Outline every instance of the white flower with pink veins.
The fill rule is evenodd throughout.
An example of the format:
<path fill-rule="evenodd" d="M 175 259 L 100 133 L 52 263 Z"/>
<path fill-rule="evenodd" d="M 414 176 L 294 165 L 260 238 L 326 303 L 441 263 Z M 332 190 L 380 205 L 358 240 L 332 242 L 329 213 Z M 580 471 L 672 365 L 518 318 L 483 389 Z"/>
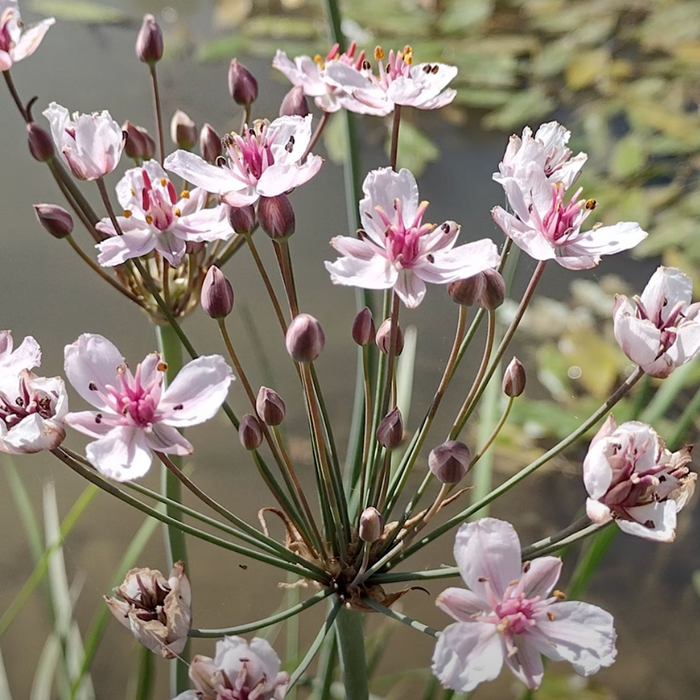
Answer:
<path fill-rule="evenodd" d="M 368 174 L 363 185 L 365 196 L 360 203 L 360 215 L 363 229 L 358 232 L 360 239 L 340 236 L 332 239 L 330 244 L 343 256 L 334 262 L 325 262 L 333 283 L 371 289 L 393 289 L 408 308 L 415 308 L 420 304 L 426 293 L 426 283 L 444 284 L 469 277 L 497 265 L 499 261 L 497 248 L 491 240 L 486 239 L 454 247 L 460 228 L 457 223 L 449 220 L 438 226 L 421 222 L 428 203 L 420 202 L 416 180 L 410 170 L 402 169 L 397 173 L 389 167 L 372 171 Z"/>
<path fill-rule="evenodd" d="M 689 470 L 690 446 L 673 453 L 667 450 L 658 434 L 648 425 L 632 420 L 618 427 L 612 415 L 603 425 L 592 441 L 583 464 L 583 480 L 589 495 L 586 505 L 587 516 L 594 522 L 601 524 L 614 520 L 624 532 L 654 541 L 671 541 L 675 538 L 677 514 L 693 494 L 697 475 Z"/>
<path fill-rule="evenodd" d="M 379 47 L 374 51 L 377 64 L 377 74 L 373 72 L 370 61 L 365 61 L 359 70 L 346 62 L 334 61 L 327 63 L 323 75 L 324 80 L 347 96 L 343 99 L 342 106 L 353 112 L 381 115 L 385 115 L 393 111 L 395 105 L 410 106 L 421 109 L 438 109 L 452 102 L 456 95 L 456 90 L 446 88 L 459 71 L 456 67 L 440 63 L 425 63 L 414 65 L 412 49 L 407 46 L 401 51 L 390 51 L 385 65 L 383 50 Z"/>
<path fill-rule="evenodd" d="M 4 72 L 10 69 L 13 64 L 33 54 L 40 44 L 49 28 L 55 23 L 55 18 L 48 18 L 32 26 L 28 27 L 22 23 L 17 3 L 13 0 L 0 0 L 0 71 Z"/>
<path fill-rule="evenodd" d="M 68 411 L 68 399 L 63 380 L 59 377 L 47 378 L 38 376 L 30 370 L 40 365 L 41 351 L 34 338 L 28 336 L 17 349 L 13 349 L 12 331 L 1 331 L 0 336 L 0 452 L 12 454 L 26 454 L 53 449 L 65 439 L 64 418 Z"/>
<path fill-rule="evenodd" d="M 622 295 L 616 295 L 613 316 L 615 337 L 625 354 L 650 376 L 662 378 L 671 374 L 675 368 L 688 362 L 700 352 L 700 302 L 691 303 L 692 295 L 692 280 L 677 268 L 662 267 L 658 268 L 641 294 L 630 299 Z"/>
<path fill-rule="evenodd" d="M 124 215 L 117 218 L 122 235 L 118 234 L 110 218 L 104 218 L 95 228 L 111 237 L 97 245 L 99 251 L 98 262 L 104 266 L 112 266 L 120 264 L 131 258 L 145 256 L 154 250 L 158 252 L 173 266 L 178 266 L 186 252 L 186 242 L 203 242 L 217 240 L 228 240 L 234 233 L 228 220 L 226 206 L 222 204 L 206 209 L 207 192 L 200 188 L 178 194 L 173 184 L 157 161 L 149 160 L 139 167 L 128 170 L 116 187 L 118 200 L 124 211 Z"/>
<path fill-rule="evenodd" d="M 562 564 L 559 558 L 547 556 L 522 563 L 519 538 L 510 523 L 491 518 L 485 518 L 461 526 L 456 537 L 454 553 L 461 575 L 469 589 L 449 588 L 437 598 L 436 605 L 457 621 L 440 634 L 433 657 L 432 671 L 445 687 L 464 693 L 469 692 L 482 682 L 496 679 L 504 664 L 530 689 L 538 689 L 544 674 L 542 655 L 554 660 L 570 662 L 577 673 L 588 676 L 613 663 L 616 655 L 613 617 L 601 608 L 582 602 L 563 602 L 564 595 L 553 589 L 560 575 Z"/>
<path fill-rule="evenodd" d="M 198 424 L 213 417 L 225 400 L 233 375 L 225 360 L 218 355 L 202 356 L 186 364 L 168 387 L 164 388 L 167 365 L 157 353 L 151 353 L 132 372 L 117 348 L 107 339 L 99 335 L 83 334 L 72 344 L 65 347 L 65 373 L 76 391 L 98 410 L 68 413 L 65 421 L 75 429 L 97 439 L 86 447 L 87 459 L 103 474 L 118 481 L 128 481 L 143 476 L 150 468 L 153 451 L 177 455 L 192 454 L 193 447 L 176 429 Z"/>
<path fill-rule="evenodd" d="M 89 181 L 97 180 L 115 169 L 120 159 L 125 140 L 121 127 L 106 110 L 100 113 L 85 114 L 75 113 L 71 116 L 65 107 L 52 102 L 43 113 L 49 122 L 52 137 L 57 150 L 76 178 Z"/>
<path fill-rule="evenodd" d="M 250 128 L 246 125 L 240 136 L 234 132 L 224 137 L 223 144 L 228 156 L 227 160 L 222 158 L 220 165 L 211 165 L 195 154 L 182 150 L 177 151 L 166 158 L 164 164 L 166 170 L 173 172 L 208 192 L 220 195 L 225 203 L 233 207 L 241 207 L 253 204 L 261 197 L 274 197 L 305 183 L 317 173 L 323 162 L 321 157 L 310 154 L 300 163 L 311 140 L 311 114 L 306 117 L 290 116 L 281 117 L 270 123 L 264 120 L 256 120 Z"/>

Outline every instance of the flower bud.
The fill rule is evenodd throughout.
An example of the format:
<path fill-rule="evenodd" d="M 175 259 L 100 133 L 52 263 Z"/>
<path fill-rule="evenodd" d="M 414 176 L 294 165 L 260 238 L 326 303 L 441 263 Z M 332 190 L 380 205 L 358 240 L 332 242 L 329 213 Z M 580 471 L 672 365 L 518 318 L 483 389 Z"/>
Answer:
<path fill-rule="evenodd" d="M 298 85 L 293 87 L 284 97 L 280 106 L 279 112 L 279 116 L 295 116 L 306 117 L 310 112 L 303 86 Z"/>
<path fill-rule="evenodd" d="M 182 652 L 186 644 L 191 622 L 191 588 L 182 562 L 176 562 L 167 581 L 160 571 L 143 568 L 130 569 L 124 581 L 119 587 L 114 589 L 114 598 L 105 598 L 106 603 L 117 620 L 131 631 L 138 641 L 152 651 L 168 659 L 174 658 Z"/>
<path fill-rule="evenodd" d="M 73 231 L 73 220 L 69 212 L 61 206 L 53 204 L 34 204 L 35 213 L 40 224 L 53 236 L 58 239 L 68 236 Z"/>
<path fill-rule="evenodd" d="M 200 152 L 204 160 L 212 164 L 215 164 L 222 151 L 222 143 L 219 135 L 209 123 L 205 123 L 202 128 L 199 137 L 199 144 Z"/>
<path fill-rule="evenodd" d="M 152 14 L 146 14 L 137 38 L 135 49 L 137 58 L 151 67 L 162 58 L 163 52 L 163 37 L 161 29 Z"/>
<path fill-rule="evenodd" d="M 234 101 L 238 104 L 243 106 L 252 104 L 258 98 L 258 82 L 249 70 L 239 63 L 237 59 L 233 59 L 230 64 L 228 76 L 228 81 L 230 93 Z"/>
<path fill-rule="evenodd" d="M 218 319 L 222 319 L 229 315 L 233 309 L 234 295 L 232 287 L 229 281 L 223 273 L 216 266 L 212 265 L 208 270 L 202 285 L 201 296 L 201 304 L 203 309 L 211 318 Z"/>
<path fill-rule="evenodd" d="M 187 255 L 198 255 L 202 253 L 206 248 L 206 243 L 203 241 L 192 241 L 188 240 L 185 244 L 185 251 Z"/>
<path fill-rule="evenodd" d="M 440 445 L 432 450 L 429 455 L 428 462 L 430 470 L 433 474 L 441 483 L 448 484 L 454 484 L 459 482 L 465 475 L 469 468 L 471 460 L 471 456 L 469 448 L 464 444 L 458 441 L 451 440 Z"/>
<path fill-rule="evenodd" d="M 257 396 L 256 403 L 256 410 L 259 417 L 265 424 L 272 426 L 277 426 L 284 420 L 286 413 L 286 405 L 282 398 L 272 389 L 265 387 L 261 387 Z"/>
<path fill-rule="evenodd" d="M 263 432 L 262 427 L 257 417 L 251 414 L 245 414 L 241 419 L 238 430 L 239 439 L 244 448 L 248 450 L 254 450 L 258 448 L 262 442 L 263 436 Z"/>
<path fill-rule="evenodd" d="M 400 410 L 395 407 L 391 412 L 384 417 L 377 428 L 376 438 L 380 445 L 388 449 L 394 449 L 402 442 L 404 431 L 403 422 Z"/>
<path fill-rule="evenodd" d="M 45 162 L 54 156 L 54 148 L 52 139 L 50 135 L 45 129 L 35 122 L 30 122 L 27 126 L 27 132 L 29 149 L 32 156 L 38 161 Z"/>
<path fill-rule="evenodd" d="M 285 340 L 286 347 L 288 352 L 295 362 L 306 363 L 315 361 L 323 350 L 325 342 L 325 336 L 319 321 L 309 314 L 301 313 L 294 318 L 288 327 Z"/>
<path fill-rule="evenodd" d="M 383 519 L 381 514 L 375 507 L 368 507 L 362 513 L 359 520 L 359 537 L 363 542 L 374 543 L 381 537 L 383 530 Z"/>
<path fill-rule="evenodd" d="M 508 397 L 518 397 L 523 393 L 526 383 L 526 375 L 525 370 L 521 362 L 515 356 L 507 367 L 504 373 L 502 385 L 503 391 Z"/>
<path fill-rule="evenodd" d="M 253 205 L 247 205 L 242 207 L 229 207 L 228 212 L 228 216 L 229 222 L 234 231 L 238 233 L 251 233 L 255 230 L 257 223 L 257 219 L 255 209 Z"/>
<path fill-rule="evenodd" d="M 352 338 L 357 345 L 366 346 L 373 343 L 376 335 L 375 326 L 371 310 L 365 306 L 356 316 L 352 328 Z"/>
<path fill-rule="evenodd" d="M 140 161 L 144 161 L 152 159 L 155 154 L 155 142 L 146 129 L 133 124 L 128 120 L 121 126 L 122 130 L 126 135 L 124 150 L 128 157 Z"/>
<path fill-rule="evenodd" d="M 376 344 L 383 353 L 388 354 L 390 346 L 392 323 L 391 318 L 387 318 L 380 326 L 376 334 Z M 400 355 L 404 346 L 404 338 L 400 325 L 397 329 L 396 342 L 396 355 Z"/>
<path fill-rule="evenodd" d="M 295 227 L 295 217 L 293 208 L 289 199 L 285 194 L 281 194 L 274 197 L 260 197 L 258 205 L 257 215 L 261 226 L 268 236 L 274 240 L 284 240 L 288 238 L 294 233 Z"/>
<path fill-rule="evenodd" d="M 197 142 L 197 127 L 190 117 L 183 110 L 177 110 L 174 115 L 171 121 L 171 139 L 178 147 L 189 151 L 193 149 Z"/>
<path fill-rule="evenodd" d="M 505 296 L 505 281 L 498 271 L 490 268 L 468 278 L 450 283 L 448 287 L 448 293 L 455 303 L 467 306 L 478 305 L 489 311 L 495 310 L 503 303 Z"/>

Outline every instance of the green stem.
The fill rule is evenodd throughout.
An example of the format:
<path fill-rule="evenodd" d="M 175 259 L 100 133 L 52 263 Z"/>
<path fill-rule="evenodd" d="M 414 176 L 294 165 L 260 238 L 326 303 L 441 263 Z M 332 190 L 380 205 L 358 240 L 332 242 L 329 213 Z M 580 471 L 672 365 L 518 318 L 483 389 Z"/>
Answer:
<path fill-rule="evenodd" d="M 368 700 L 369 694 L 364 638 L 363 619 L 363 614 L 346 608 L 341 608 L 335 623 L 335 628 L 338 642 L 339 654 L 346 700 Z"/>

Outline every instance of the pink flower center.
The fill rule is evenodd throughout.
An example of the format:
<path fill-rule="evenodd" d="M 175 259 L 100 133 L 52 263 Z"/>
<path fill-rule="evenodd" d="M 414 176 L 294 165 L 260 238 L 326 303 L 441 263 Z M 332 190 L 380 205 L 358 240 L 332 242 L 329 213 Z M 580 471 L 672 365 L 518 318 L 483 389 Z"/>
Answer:
<path fill-rule="evenodd" d="M 315 59 L 320 69 L 324 68 L 326 63 L 335 60 L 348 65 L 353 66 L 356 70 L 360 70 L 364 62 L 366 54 L 364 50 L 355 56 L 357 45 L 355 41 L 353 41 L 346 52 L 339 53 L 339 44 L 334 44 L 324 61 L 319 57 Z"/>
<path fill-rule="evenodd" d="M 8 52 L 9 53 L 15 46 L 10 29 L 11 24 L 14 19 L 14 13 L 12 8 L 8 8 L 0 18 L 0 51 Z"/>
<path fill-rule="evenodd" d="M 676 342 L 677 336 L 677 330 L 686 320 L 685 312 L 688 305 L 683 301 L 678 301 L 668 314 L 666 320 L 663 320 L 662 313 L 665 311 L 668 300 L 665 298 L 652 313 L 646 309 L 640 297 L 636 296 L 632 298 L 637 308 L 637 317 L 643 320 L 649 320 L 661 331 L 659 341 L 659 351 L 657 357 L 660 357 L 664 353 Z"/>
<path fill-rule="evenodd" d="M 9 430 L 30 414 L 37 414 L 44 419 L 49 419 L 55 416 L 55 402 L 59 395 L 32 389 L 29 383 L 34 376 L 29 370 L 23 370 L 20 375 L 17 396 L 13 399 L 0 392 L 0 418 Z"/>
<path fill-rule="evenodd" d="M 269 134 L 269 125 L 263 120 L 256 120 L 252 129 L 245 125 L 241 136 L 233 132 L 224 136 L 223 145 L 227 150 L 229 158 L 229 168 L 234 176 L 247 186 L 254 186 L 261 176 L 263 172 L 275 162 L 271 148 L 276 136 L 276 130 Z M 293 135 L 285 147 L 291 152 L 294 145 Z"/>
<path fill-rule="evenodd" d="M 385 251 L 382 251 L 386 258 L 400 268 L 407 269 L 414 267 L 421 257 L 423 253 L 420 243 L 421 237 L 433 231 L 435 227 L 434 224 L 422 224 L 422 218 L 428 205 L 426 201 L 420 203 L 413 219 L 406 223 L 404 219 L 402 200 L 396 199 L 394 203 L 394 211 L 391 217 L 380 207 L 375 208 L 385 228 Z"/>
<path fill-rule="evenodd" d="M 583 189 L 579 188 L 566 205 L 563 201 L 565 190 L 561 182 L 552 185 L 552 200 L 549 210 L 541 217 L 533 205 L 530 213 L 538 229 L 552 246 L 560 246 L 575 243 L 580 235 L 580 226 L 590 212 L 595 206 L 595 200 L 583 200 L 577 199 Z"/>
<path fill-rule="evenodd" d="M 178 201 L 177 193 L 173 184 L 168 178 L 164 177 L 159 180 L 160 187 L 154 187 L 147 171 L 143 168 L 142 175 L 144 184 L 140 194 L 141 206 L 146 218 L 147 223 L 155 227 L 160 231 L 165 231 L 169 229 L 175 219 L 180 216 L 180 212 L 175 206 Z"/>
<path fill-rule="evenodd" d="M 494 620 L 500 633 L 508 636 L 521 635 L 537 624 L 533 617 L 539 609 L 540 598 L 527 599 L 523 593 L 514 591 L 512 595 L 508 598 L 510 587 L 506 591 L 503 602 L 495 606 L 494 612 L 498 620 Z"/>

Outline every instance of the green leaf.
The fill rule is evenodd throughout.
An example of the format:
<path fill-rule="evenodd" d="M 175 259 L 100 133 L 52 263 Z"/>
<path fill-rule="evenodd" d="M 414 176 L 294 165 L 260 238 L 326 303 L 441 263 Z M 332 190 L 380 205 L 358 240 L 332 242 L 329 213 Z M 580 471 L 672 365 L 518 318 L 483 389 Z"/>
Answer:
<path fill-rule="evenodd" d="M 535 120 L 548 114 L 555 108 L 555 101 L 546 94 L 542 88 L 538 87 L 532 88 L 523 90 L 516 94 L 510 102 L 502 108 L 484 118 L 483 123 L 486 128 L 508 130 L 519 126 L 528 121 Z"/>
<path fill-rule="evenodd" d="M 611 163 L 611 174 L 616 178 L 621 179 L 625 179 L 638 174 L 646 162 L 647 155 L 645 149 L 646 140 L 642 138 L 641 134 L 634 132 L 630 132 L 616 143 L 613 151 Z"/>

